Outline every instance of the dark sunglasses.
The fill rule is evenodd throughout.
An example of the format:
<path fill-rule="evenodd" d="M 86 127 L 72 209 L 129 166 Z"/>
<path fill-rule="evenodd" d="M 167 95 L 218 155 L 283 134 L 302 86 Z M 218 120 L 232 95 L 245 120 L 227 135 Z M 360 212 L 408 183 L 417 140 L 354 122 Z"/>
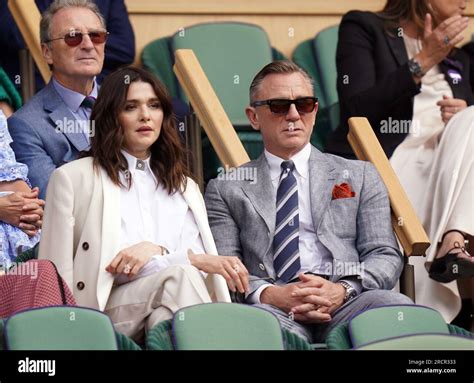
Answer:
<path fill-rule="evenodd" d="M 269 100 L 255 101 L 250 104 L 253 107 L 268 105 L 272 113 L 281 114 L 287 114 L 291 106 L 291 104 L 295 104 L 296 109 L 300 113 L 310 113 L 314 110 L 316 105 L 318 102 L 318 98 L 314 97 L 304 97 L 293 100 L 285 99 L 273 99 Z"/>
<path fill-rule="evenodd" d="M 110 32 L 104 31 L 92 31 L 83 33 L 78 31 L 71 31 L 64 36 L 46 41 L 47 42 L 64 39 L 66 44 L 71 47 L 75 47 L 81 44 L 84 34 L 88 34 L 91 40 L 95 44 L 100 44 L 105 43 Z"/>

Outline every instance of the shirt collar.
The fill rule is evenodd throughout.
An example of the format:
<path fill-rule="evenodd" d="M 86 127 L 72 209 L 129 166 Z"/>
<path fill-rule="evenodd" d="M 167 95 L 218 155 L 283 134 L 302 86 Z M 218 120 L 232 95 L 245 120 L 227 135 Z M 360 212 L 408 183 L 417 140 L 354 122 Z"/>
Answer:
<path fill-rule="evenodd" d="M 140 160 L 133 156 L 124 150 L 122 148 L 121 151 L 122 153 L 126 159 L 128 164 L 128 168 L 132 175 L 137 172 L 142 170 L 137 169 L 137 163 L 140 161 L 144 163 L 145 167 L 144 171 L 148 174 L 150 174 L 154 179 L 154 175 L 151 169 L 150 164 L 150 155 L 147 159 L 143 160 Z"/>
<path fill-rule="evenodd" d="M 62 85 L 53 77 L 52 82 L 53 80 L 53 85 L 55 89 L 59 94 L 66 105 L 72 112 L 77 113 L 77 112 L 86 96 L 82 94 L 65 87 Z M 94 79 L 93 88 L 89 96 L 92 97 L 97 98 L 98 92 L 98 88 L 95 77 Z"/>
<path fill-rule="evenodd" d="M 306 179 L 308 177 L 309 161 L 310 156 L 311 152 L 311 145 L 308 143 L 303 149 L 290 158 L 295 164 L 295 169 L 299 176 Z M 270 168 L 270 176 L 272 181 L 280 177 L 281 173 L 281 163 L 285 160 L 271 153 L 265 149 L 264 152 L 265 156 Z"/>

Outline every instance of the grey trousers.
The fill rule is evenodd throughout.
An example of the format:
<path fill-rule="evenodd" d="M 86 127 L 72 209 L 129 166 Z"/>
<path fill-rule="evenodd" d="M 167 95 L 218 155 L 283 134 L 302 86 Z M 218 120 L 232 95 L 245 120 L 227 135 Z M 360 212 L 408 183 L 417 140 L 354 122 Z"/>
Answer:
<path fill-rule="evenodd" d="M 413 304 L 412 300 L 406 296 L 396 292 L 388 290 L 370 290 L 362 293 L 339 308 L 332 315 L 332 319 L 329 323 L 315 324 L 306 324 L 300 323 L 289 318 L 288 314 L 274 306 L 266 304 L 256 304 L 252 306 L 261 308 L 275 314 L 279 321 L 282 328 L 284 328 L 298 335 L 310 343 L 324 343 L 327 335 L 336 325 L 346 321 L 358 312 L 374 307 L 390 305 L 399 305 Z"/>

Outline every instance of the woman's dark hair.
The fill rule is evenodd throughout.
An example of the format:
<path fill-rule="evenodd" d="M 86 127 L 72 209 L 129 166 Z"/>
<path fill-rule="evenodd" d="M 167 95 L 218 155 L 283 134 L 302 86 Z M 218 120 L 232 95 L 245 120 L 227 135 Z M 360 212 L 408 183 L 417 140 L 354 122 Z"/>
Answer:
<path fill-rule="evenodd" d="M 401 22 L 406 21 L 410 21 L 414 22 L 418 30 L 418 32 L 422 37 L 424 30 L 424 26 L 426 14 L 430 13 L 433 19 L 433 30 L 441 21 L 436 13 L 430 5 L 428 0 L 387 0 L 383 10 L 377 14 L 384 19 L 388 29 L 395 29 L 399 27 Z"/>
<path fill-rule="evenodd" d="M 91 120 L 95 125 L 94 133 L 91 137 L 91 150 L 85 155 L 93 157 L 93 163 L 96 168 L 100 166 L 105 169 L 108 175 L 115 184 L 121 187 L 130 188 L 132 180 L 128 172 L 128 185 L 122 185 L 119 174 L 128 170 L 128 164 L 126 158 L 121 152 L 123 146 L 124 132 L 118 120 L 119 114 L 124 110 L 130 85 L 135 82 L 144 82 L 151 85 L 161 105 L 163 112 L 163 121 L 159 137 L 151 146 L 150 167 L 156 178 L 165 188 L 171 194 L 177 191 L 184 190 L 189 172 L 185 164 L 185 151 L 182 145 L 178 134 L 172 109 L 171 99 L 165 87 L 149 72 L 140 68 L 130 66 L 119 69 L 106 77 L 101 87 L 91 115 Z"/>

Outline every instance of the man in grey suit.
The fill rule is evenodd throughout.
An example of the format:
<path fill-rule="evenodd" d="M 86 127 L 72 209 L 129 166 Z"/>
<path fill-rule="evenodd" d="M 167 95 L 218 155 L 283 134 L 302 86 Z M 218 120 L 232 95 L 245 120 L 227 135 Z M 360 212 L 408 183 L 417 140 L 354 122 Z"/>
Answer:
<path fill-rule="evenodd" d="M 245 110 L 253 128 L 261 132 L 265 151 L 259 158 L 220 176 L 208 184 L 205 198 L 211 227 L 219 254 L 238 256 L 249 271 L 250 287 L 244 298 L 246 302 L 268 310 L 276 314 L 283 326 L 312 342 L 321 342 L 333 326 L 347 319 L 356 312 L 374 306 L 392 304 L 413 304 L 408 297 L 391 291 L 400 275 L 403 262 L 391 225 L 390 208 L 386 190 L 376 170 L 370 163 L 348 160 L 320 152 L 309 143 L 317 111 L 317 102 L 310 77 L 296 65 L 288 61 L 279 61 L 267 65 L 255 77 L 250 88 L 250 106 Z"/>
<path fill-rule="evenodd" d="M 58 167 L 77 158 L 79 152 L 89 148 L 89 135 L 94 133 L 94 125 L 89 123 L 92 105 L 99 91 L 94 77 L 101 72 L 104 59 L 104 49 L 107 36 L 105 22 L 96 5 L 88 0 L 55 0 L 42 15 L 40 27 L 40 37 L 43 55 L 52 70 L 52 80 L 26 104 L 8 120 L 10 133 L 13 139 L 12 147 L 19 162 L 26 164 L 30 170 L 28 176 L 33 186 L 40 187 L 40 197 L 44 198 L 50 174 Z"/>

